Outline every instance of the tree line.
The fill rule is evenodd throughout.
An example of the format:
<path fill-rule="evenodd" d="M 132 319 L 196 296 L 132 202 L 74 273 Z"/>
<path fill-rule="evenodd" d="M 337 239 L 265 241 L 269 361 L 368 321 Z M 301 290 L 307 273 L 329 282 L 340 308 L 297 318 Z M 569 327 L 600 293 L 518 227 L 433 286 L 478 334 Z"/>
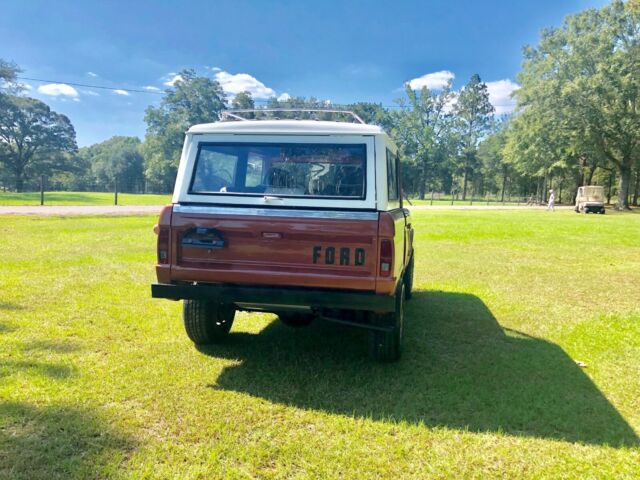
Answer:
<path fill-rule="evenodd" d="M 616 1 L 600 9 L 592 9 L 567 17 L 561 27 L 543 30 L 539 45 L 525 47 L 522 69 L 518 77 L 519 88 L 514 93 L 518 106 L 512 115 L 496 116 L 486 85 L 477 73 L 457 92 L 450 83 L 441 89 L 413 91 L 408 84 L 396 108 L 385 108 L 380 103 L 360 102 L 345 106 L 369 123 L 381 125 L 400 147 L 405 194 L 423 199 L 431 192 L 442 192 L 463 199 L 493 195 L 502 200 L 511 195 L 545 200 L 549 189 L 554 188 L 562 201 L 572 201 L 579 185 L 602 184 L 610 196 L 615 193 L 617 209 L 637 205 L 640 187 L 640 0 Z M 149 106 L 144 114 L 147 130 L 144 140 L 133 137 L 116 137 L 89 147 L 77 149 L 74 129 L 68 118 L 51 110 L 44 102 L 24 96 L 16 77 L 20 71 L 16 65 L 0 60 L 0 179 L 11 179 L 14 190 L 23 190 L 25 182 L 44 173 L 62 189 L 84 190 L 126 179 L 121 186 L 132 191 L 170 192 L 173 188 L 185 131 L 193 124 L 215 122 L 226 108 L 254 109 L 256 103 L 249 92 L 242 92 L 230 99 L 216 80 L 198 75 L 192 70 L 183 70 L 174 85 L 166 90 L 159 106 Z M 291 97 L 285 99 L 269 98 L 265 108 L 328 108 L 328 102 L 312 97 Z M 313 117 L 320 119 L 340 119 L 340 115 L 325 113 Z M 275 114 L 259 112 L 252 116 L 266 118 Z"/>

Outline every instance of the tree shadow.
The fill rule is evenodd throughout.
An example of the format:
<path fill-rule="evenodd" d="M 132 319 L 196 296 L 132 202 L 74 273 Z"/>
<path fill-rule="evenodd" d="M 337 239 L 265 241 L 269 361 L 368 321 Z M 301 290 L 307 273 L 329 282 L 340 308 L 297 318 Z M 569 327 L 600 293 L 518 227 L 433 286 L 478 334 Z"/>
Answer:
<path fill-rule="evenodd" d="M 81 349 L 79 345 L 73 341 L 57 339 L 49 339 L 45 340 L 38 340 L 27 343 L 22 349 L 26 352 L 37 351 L 47 351 L 57 353 L 70 353 L 75 352 Z"/>
<path fill-rule="evenodd" d="M 67 405 L 36 406 L 23 402 L 0 402 L 0 478 L 23 479 L 39 479 L 96 478 L 106 476 L 102 468 L 109 464 L 124 460 L 125 455 L 133 448 L 133 443 L 121 433 L 115 431 L 94 412 Z"/>
<path fill-rule="evenodd" d="M 13 326 L 2 322 L 0 322 L 0 333 L 9 333 L 14 331 L 17 329 Z"/>
<path fill-rule="evenodd" d="M 319 322 L 306 329 L 291 329 L 275 321 L 258 334 L 232 333 L 225 344 L 200 349 L 206 355 L 237 359 L 239 363 L 225 368 L 210 387 L 242 392 L 292 406 L 384 421 L 400 421 L 480 432 L 503 432 L 510 435 L 557 439 L 588 444 L 605 444 L 616 447 L 638 445 L 639 440 L 635 432 L 573 360 L 557 345 L 510 330 L 504 330 L 481 300 L 470 294 L 431 291 L 415 293 L 405 310 L 406 320 L 404 354 L 400 362 L 393 364 L 376 364 L 367 359 L 366 332 Z"/>
<path fill-rule="evenodd" d="M 22 310 L 25 308 L 24 307 L 18 304 L 13 303 L 4 301 L 0 301 L 0 310 L 9 310 L 11 311 Z"/>
<path fill-rule="evenodd" d="M 69 377 L 74 373 L 74 369 L 71 366 L 46 362 L 42 362 L 34 360 L 17 360 L 5 359 L 0 361 L 0 378 L 8 376 L 22 370 L 34 375 L 47 377 L 53 379 L 64 379 Z"/>

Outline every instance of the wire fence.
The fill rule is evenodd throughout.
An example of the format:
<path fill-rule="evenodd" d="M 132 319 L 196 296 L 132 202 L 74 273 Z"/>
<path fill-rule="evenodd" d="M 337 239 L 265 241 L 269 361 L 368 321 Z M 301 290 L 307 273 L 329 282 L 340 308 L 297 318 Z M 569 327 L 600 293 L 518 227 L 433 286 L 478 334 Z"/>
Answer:
<path fill-rule="evenodd" d="M 58 177 L 42 176 L 38 178 L 26 181 L 18 188 L 12 179 L 0 179 L 0 205 L 156 205 L 164 204 L 170 201 L 172 191 L 168 188 L 158 188 L 142 179 L 120 178 L 100 182 L 93 179 L 77 181 L 71 185 Z M 461 193 L 429 192 L 421 199 L 413 195 L 406 196 L 406 204 L 419 206 L 430 205 L 436 206 L 489 205 L 537 206 L 546 204 L 546 199 L 535 194 L 525 195 L 513 195 L 509 192 L 488 193 L 478 194 L 471 189 L 463 199 Z M 556 201 L 557 205 L 567 205 L 567 202 Z"/>
<path fill-rule="evenodd" d="M 141 179 L 121 178 L 103 181 L 98 181 L 94 179 L 75 181 L 71 184 L 63 179 L 42 176 L 36 179 L 30 179 L 17 184 L 14 179 L 0 179 L 0 205 L 125 205 L 157 205 L 169 202 L 171 198 L 171 190 L 157 188 Z"/>

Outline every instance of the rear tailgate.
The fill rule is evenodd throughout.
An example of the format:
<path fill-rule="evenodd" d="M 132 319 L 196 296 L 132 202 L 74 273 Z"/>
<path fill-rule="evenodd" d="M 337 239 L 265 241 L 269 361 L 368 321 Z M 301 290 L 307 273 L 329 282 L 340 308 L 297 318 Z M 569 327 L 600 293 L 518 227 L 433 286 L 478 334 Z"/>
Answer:
<path fill-rule="evenodd" d="M 175 205 L 171 218 L 171 280 L 254 285 L 272 285 L 362 290 L 375 291 L 376 272 L 378 217 L 377 212 L 357 211 L 323 211 L 269 208 L 255 208 Z"/>

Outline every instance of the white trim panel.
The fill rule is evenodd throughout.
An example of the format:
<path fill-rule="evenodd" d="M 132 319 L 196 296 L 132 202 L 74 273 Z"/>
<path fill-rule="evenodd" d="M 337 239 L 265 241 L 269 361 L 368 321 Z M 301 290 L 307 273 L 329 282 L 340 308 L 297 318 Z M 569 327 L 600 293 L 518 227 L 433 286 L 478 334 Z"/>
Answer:
<path fill-rule="evenodd" d="M 228 215 L 245 216 L 300 218 L 334 219 L 347 220 L 378 220 L 378 212 L 317 210 L 291 209 L 263 208 L 239 207 L 214 206 L 198 205 L 173 205 L 173 212 L 177 213 L 190 214 Z"/>

